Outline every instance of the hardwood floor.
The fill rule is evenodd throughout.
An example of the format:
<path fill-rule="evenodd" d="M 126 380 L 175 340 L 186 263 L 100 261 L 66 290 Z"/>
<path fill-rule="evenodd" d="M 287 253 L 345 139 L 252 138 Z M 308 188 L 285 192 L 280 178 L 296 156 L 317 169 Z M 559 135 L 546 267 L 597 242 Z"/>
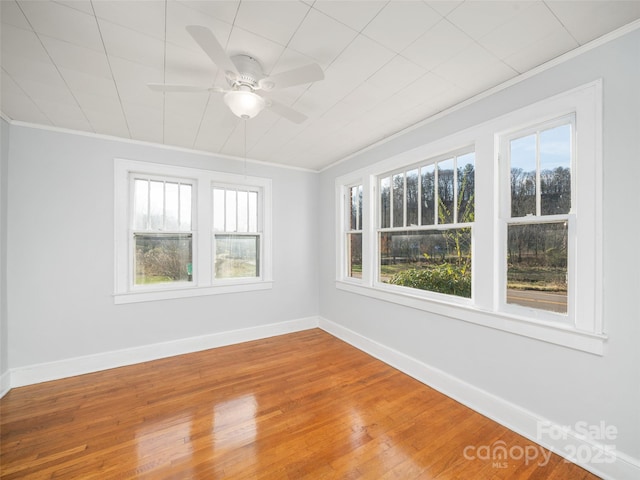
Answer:
<path fill-rule="evenodd" d="M 11 390 L 0 402 L 1 452 L 1 479 L 221 479 L 461 479 L 597 479 L 593 475 L 396 370 L 318 329 L 301 332 Z M 500 444 L 514 452 L 536 453 L 536 458 L 504 458 L 496 463 L 482 450 L 494 451 Z"/>

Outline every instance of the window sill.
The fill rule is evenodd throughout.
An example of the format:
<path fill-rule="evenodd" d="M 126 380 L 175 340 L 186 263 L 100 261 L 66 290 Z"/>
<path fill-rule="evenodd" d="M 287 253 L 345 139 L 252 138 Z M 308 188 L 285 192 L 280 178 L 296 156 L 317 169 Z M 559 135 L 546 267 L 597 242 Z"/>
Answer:
<path fill-rule="evenodd" d="M 114 294 L 114 304 L 125 304 L 152 301 L 201 296 L 244 292 L 271 289 L 273 285 L 273 281 L 260 281 L 258 282 L 246 282 L 203 287 L 187 287 L 162 290 L 148 290 Z"/>
<path fill-rule="evenodd" d="M 398 293 L 345 281 L 337 280 L 336 285 L 337 289 L 382 300 L 416 309 L 434 313 L 451 318 L 508 332 L 562 346 L 598 355 L 604 355 L 604 345 L 607 339 L 606 335 L 587 332 L 574 329 L 565 325 L 559 325 L 534 321 L 513 315 L 482 310 L 474 306 L 455 304 L 404 293 Z"/>

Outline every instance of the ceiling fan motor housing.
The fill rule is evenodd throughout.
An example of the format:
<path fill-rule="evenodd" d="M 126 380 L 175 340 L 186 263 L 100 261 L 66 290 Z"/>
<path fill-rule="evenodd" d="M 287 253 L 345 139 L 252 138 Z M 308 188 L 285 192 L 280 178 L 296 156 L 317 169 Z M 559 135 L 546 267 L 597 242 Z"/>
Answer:
<path fill-rule="evenodd" d="M 247 86 L 254 90 L 258 89 L 258 81 L 264 77 L 262 67 L 256 59 L 248 55 L 240 54 L 230 58 L 238 70 L 239 77 L 232 73 L 228 72 L 226 78 L 231 87 L 238 88 L 236 87 Z"/>

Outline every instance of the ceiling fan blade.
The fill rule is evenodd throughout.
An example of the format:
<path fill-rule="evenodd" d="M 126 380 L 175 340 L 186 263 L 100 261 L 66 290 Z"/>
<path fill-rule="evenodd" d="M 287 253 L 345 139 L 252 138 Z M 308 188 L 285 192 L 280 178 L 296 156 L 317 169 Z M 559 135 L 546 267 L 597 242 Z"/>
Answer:
<path fill-rule="evenodd" d="M 308 119 L 308 117 L 294 109 L 276 101 L 270 99 L 266 99 L 267 101 L 268 108 L 275 113 L 292 122 L 298 124 L 302 123 Z"/>
<path fill-rule="evenodd" d="M 195 25 L 188 25 L 186 29 L 203 50 L 215 64 L 225 72 L 225 74 L 229 73 L 236 77 L 239 75 L 237 69 L 211 30 L 207 27 Z"/>
<path fill-rule="evenodd" d="M 321 67 L 317 64 L 311 64 L 268 77 L 267 77 L 259 81 L 260 88 L 267 91 L 274 89 L 278 89 L 285 88 L 301 84 L 309 83 L 324 79 L 324 73 Z"/>
<path fill-rule="evenodd" d="M 149 83 L 147 85 L 150 89 L 154 91 L 167 92 L 205 92 L 209 91 L 218 92 L 223 92 L 224 90 L 218 87 L 195 86 L 191 85 L 171 84 Z"/>

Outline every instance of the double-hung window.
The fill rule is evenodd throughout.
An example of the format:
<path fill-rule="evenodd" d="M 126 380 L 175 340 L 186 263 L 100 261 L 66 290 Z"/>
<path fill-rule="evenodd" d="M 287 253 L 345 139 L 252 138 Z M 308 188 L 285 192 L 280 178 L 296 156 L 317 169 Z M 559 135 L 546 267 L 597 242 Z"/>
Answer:
<path fill-rule="evenodd" d="M 133 286 L 157 284 L 171 284 L 192 282 L 193 242 L 194 235 L 192 213 L 193 209 L 192 194 L 194 189 L 193 180 L 155 177 L 135 173 L 131 175 L 132 200 L 132 213 L 131 217 L 132 229 L 130 237 L 133 268 L 132 282 Z"/>
<path fill-rule="evenodd" d="M 471 275 L 472 261 L 472 227 L 474 219 L 475 175 L 475 153 L 469 149 L 396 171 L 378 176 L 379 206 L 377 282 L 461 297 L 470 298 L 472 293 Z"/>
<path fill-rule="evenodd" d="M 271 288 L 271 248 L 270 225 L 271 183 L 269 179 L 190 168 L 117 159 L 115 163 L 116 241 L 115 303 L 123 303 Z"/>
<path fill-rule="evenodd" d="M 573 275 L 575 252 L 575 207 L 572 201 L 572 173 L 575 169 L 574 149 L 575 115 L 569 115 L 532 127 L 502 136 L 500 149 L 504 154 L 502 210 L 503 236 L 506 249 L 506 285 L 502 286 L 505 294 L 503 300 L 513 312 L 528 312 L 532 309 L 556 313 L 547 317 L 563 321 L 568 318 L 568 290 L 574 286 Z"/>
<path fill-rule="evenodd" d="M 254 278 L 260 276 L 260 269 L 261 229 L 259 223 L 259 206 L 260 190 L 256 188 L 248 188 L 244 186 L 229 186 L 215 185 L 213 189 L 213 237 L 216 279 L 239 278 Z"/>

